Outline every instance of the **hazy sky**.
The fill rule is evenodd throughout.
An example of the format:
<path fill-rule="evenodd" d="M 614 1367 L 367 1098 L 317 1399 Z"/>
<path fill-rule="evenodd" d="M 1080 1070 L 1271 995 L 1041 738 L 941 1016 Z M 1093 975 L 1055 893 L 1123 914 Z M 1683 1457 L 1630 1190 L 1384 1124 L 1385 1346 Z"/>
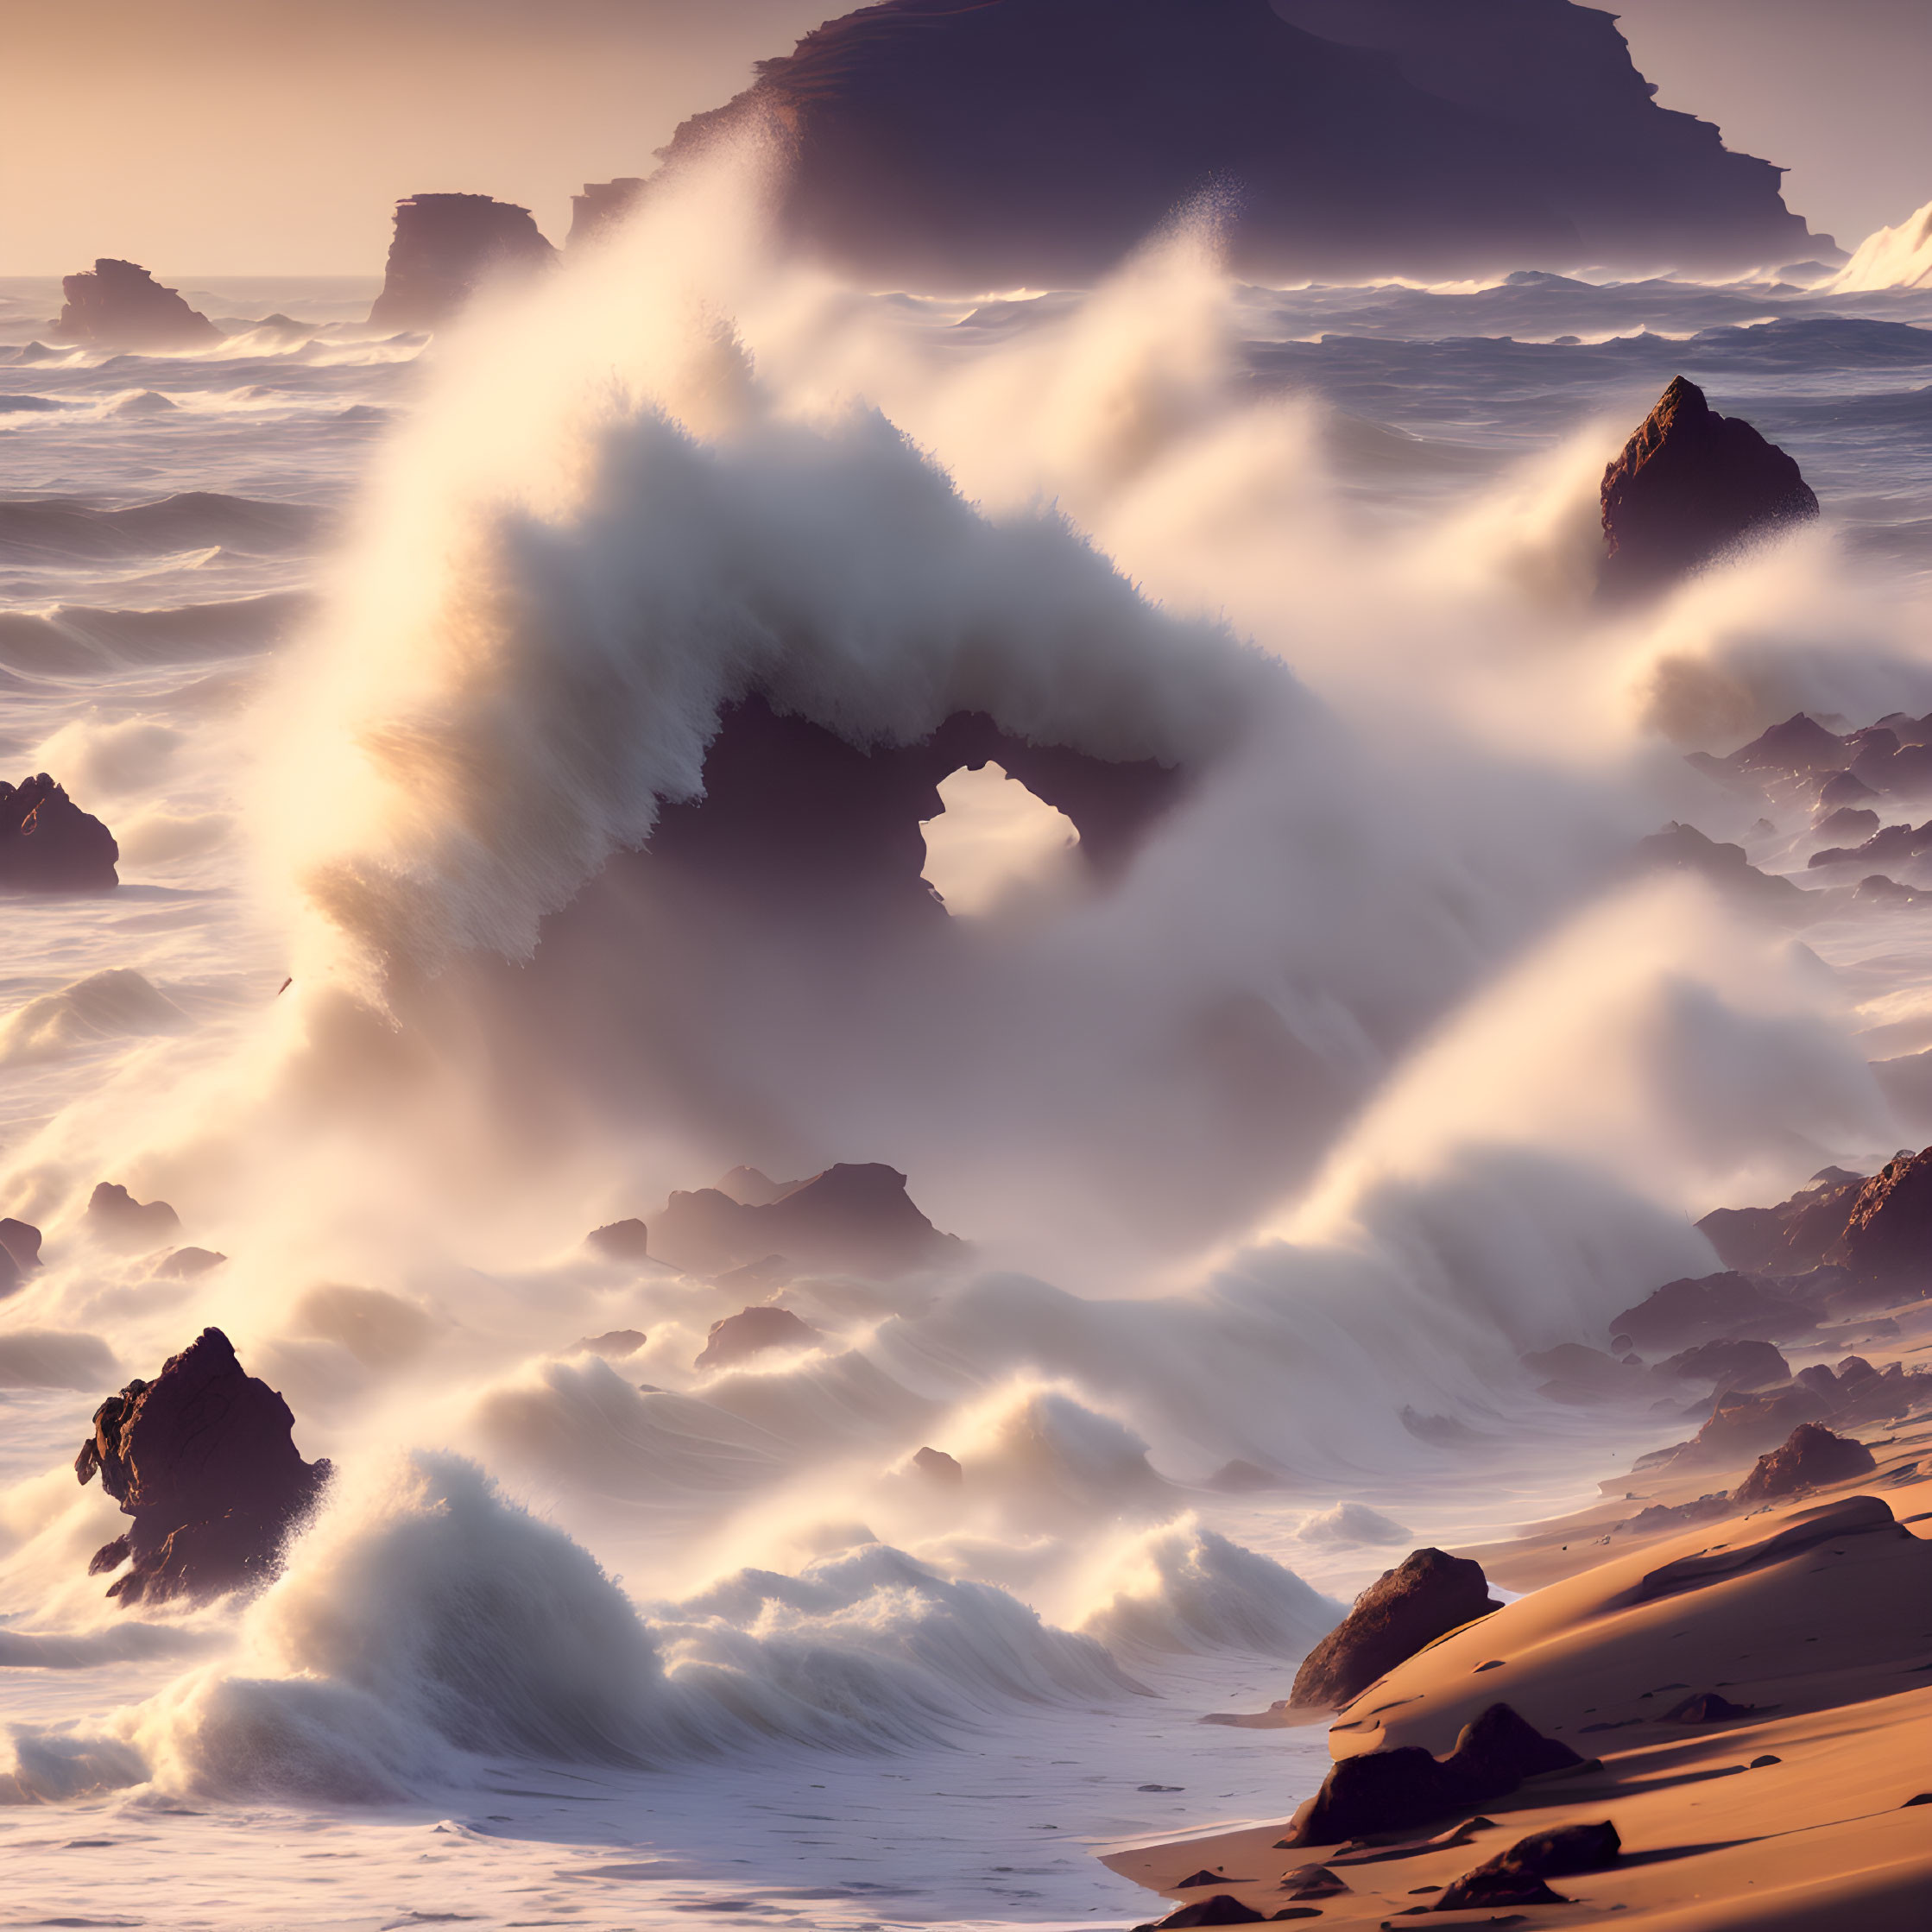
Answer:
<path fill-rule="evenodd" d="M 69 272 L 104 253 L 140 260 L 170 281 L 216 273 L 378 273 L 387 244 L 389 206 L 402 193 L 441 188 L 483 191 L 529 205 L 553 240 L 568 226 L 568 196 L 585 180 L 649 172 L 652 153 L 685 113 L 721 102 L 748 79 L 752 60 L 783 51 L 828 11 L 828 0 L 95 0 L 84 9 L 0 0 L 6 132 L 0 151 L 0 275 Z M 1732 144 L 1788 166 L 1789 204 L 1847 245 L 1932 197 L 1932 0 L 1621 0 L 1623 27 L 1663 103 L 1718 121 Z"/>

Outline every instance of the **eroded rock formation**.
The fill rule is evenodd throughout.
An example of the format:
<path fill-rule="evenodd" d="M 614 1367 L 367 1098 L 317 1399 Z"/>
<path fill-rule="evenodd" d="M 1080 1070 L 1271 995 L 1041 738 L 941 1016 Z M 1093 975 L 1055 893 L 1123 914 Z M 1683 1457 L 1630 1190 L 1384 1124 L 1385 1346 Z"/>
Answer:
<path fill-rule="evenodd" d="M 198 348 L 222 341 L 222 332 L 175 291 L 157 282 L 148 269 L 126 261 L 100 257 L 92 270 L 63 278 L 64 306 L 51 329 L 56 340 L 98 349 L 154 353 Z"/>
<path fill-rule="evenodd" d="M 1776 169 L 1726 149 L 1714 127 L 1658 108 L 1609 17 L 1554 0 L 1437 0 L 1429 8 L 1285 0 L 888 0 L 821 25 L 728 105 L 685 123 L 664 154 L 672 169 L 746 132 L 783 147 L 792 165 L 779 222 L 809 252 L 874 285 L 960 291 L 1089 283 L 1204 189 L 1218 191 L 1235 269 L 1255 279 L 1445 273 L 1594 262 L 1742 265 L 1805 253 L 1812 237 L 1781 203 Z"/>
<path fill-rule="evenodd" d="M 572 221 L 565 243 L 566 249 L 575 249 L 611 233 L 636 206 L 646 185 L 642 178 L 622 177 L 603 183 L 586 183 L 581 193 L 572 197 Z"/>
<path fill-rule="evenodd" d="M 1310 1651 L 1297 1672 L 1288 1702 L 1292 1708 L 1344 1705 L 1377 1679 L 1443 1634 L 1502 1607 L 1487 1595 L 1487 1583 L 1480 1563 L 1430 1547 L 1416 1550 L 1361 1594 L 1348 1616 Z"/>
<path fill-rule="evenodd" d="M 1917 1154 L 1900 1154 L 1859 1187 L 1851 1198 L 1843 1229 L 1823 1259 L 1843 1264 L 1858 1280 L 1924 1291 L 1932 1283 L 1932 1148 Z"/>
<path fill-rule="evenodd" d="M 106 1593 L 123 1602 L 209 1597 L 267 1577 L 288 1526 L 313 1502 L 329 1473 L 329 1463 L 303 1462 L 293 1442 L 293 1415 L 280 1394 L 243 1370 L 225 1334 L 211 1327 L 186 1349 L 168 1360 L 153 1382 L 136 1380 L 102 1405 L 74 1465 L 83 1486 L 98 1474 L 106 1491 L 134 1521 L 128 1531 L 95 1553 L 89 1573 L 100 1574 L 129 1564 Z"/>
<path fill-rule="evenodd" d="M 1733 1495 L 1733 1503 L 1745 1504 L 1787 1497 L 1803 1489 L 1825 1487 L 1856 1479 L 1875 1468 L 1875 1459 L 1863 1443 L 1839 1436 L 1820 1424 L 1802 1424 L 1779 1448 L 1762 1456 Z"/>
<path fill-rule="evenodd" d="M 1667 386 L 1656 406 L 1605 472 L 1600 497 L 1607 552 L 1599 578 L 1604 595 L 1623 599 L 1655 591 L 1746 540 L 1817 515 L 1819 504 L 1794 460 L 1747 423 L 1711 411 L 1702 389 L 1680 376 Z"/>
<path fill-rule="evenodd" d="M 28 775 L 17 787 L 0 780 L 0 889 L 40 891 L 90 891 L 117 886 L 118 846 L 103 822 L 81 811 L 47 773 Z"/>
<path fill-rule="evenodd" d="M 104 1182 L 98 1184 L 90 1198 L 87 1211 L 89 1231 L 104 1244 L 129 1253 L 151 1251 L 173 1237 L 180 1228 L 180 1218 L 170 1204 L 159 1200 L 145 1203 L 136 1201 L 123 1184 Z"/>
<path fill-rule="evenodd" d="M 748 1308 L 711 1324 L 706 1346 L 693 1364 L 699 1370 L 728 1367 L 774 1347 L 811 1347 L 819 1340 L 818 1333 L 792 1311 L 779 1306 L 766 1304 Z"/>
<path fill-rule="evenodd" d="M 473 193 L 426 193 L 398 201 L 383 287 L 370 310 L 369 325 L 382 328 L 431 331 L 453 319 L 484 281 L 540 272 L 554 265 L 557 252 L 542 236 L 527 210 Z"/>

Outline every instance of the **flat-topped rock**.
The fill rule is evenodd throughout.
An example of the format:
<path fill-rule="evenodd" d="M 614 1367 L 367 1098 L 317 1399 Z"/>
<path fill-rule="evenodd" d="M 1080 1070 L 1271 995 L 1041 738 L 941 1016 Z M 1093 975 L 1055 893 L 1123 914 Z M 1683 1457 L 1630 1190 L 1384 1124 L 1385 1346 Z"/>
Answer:
<path fill-rule="evenodd" d="M 432 330 L 453 319 L 484 282 L 541 272 L 555 265 L 556 253 L 526 209 L 474 193 L 425 193 L 406 198 L 395 205 L 394 236 L 387 259 L 384 284 L 368 317 L 374 327 L 405 330 Z"/>
<path fill-rule="evenodd" d="M 64 306 L 52 330 L 55 340 L 98 349 L 152 353 L 207 347 L 224 339 L 221 331 L 175 291 L 159 283 L 144 267 L 116 258 L 99 258 L 92 269 L 63 278 Z"/>

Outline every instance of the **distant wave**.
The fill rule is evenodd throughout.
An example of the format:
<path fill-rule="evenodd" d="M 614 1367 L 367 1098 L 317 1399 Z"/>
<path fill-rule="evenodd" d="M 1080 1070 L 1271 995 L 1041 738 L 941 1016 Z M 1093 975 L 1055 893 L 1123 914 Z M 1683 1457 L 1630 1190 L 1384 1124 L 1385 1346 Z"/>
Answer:
<path fill-rule="evenodd" d="M 284 636 L 306 612 L 310 600 L 302 593 L 276 593 L 238 600 L 150 610 L 116 610 L 66 604 L 47 614 L 0 612 L 0 665 L 17 672 L 57 676 L 135 665 L 191 662 L 205 658 L 234 656 L 265 648 Z"/>
<path fill-rule="evenodd" d="M 302 550 L 313 542 L 323 526 L 325 514 L 308 506 L 267 502 L 212 493 L 186 492 L 128 508 L 104 508 L 79 500 L 55 497 L 0 502 L 0 559 L 27 562 L 54 558 L 92 559 L 160 554 L 217 546 L 245 554 L 279 554 Z"/>

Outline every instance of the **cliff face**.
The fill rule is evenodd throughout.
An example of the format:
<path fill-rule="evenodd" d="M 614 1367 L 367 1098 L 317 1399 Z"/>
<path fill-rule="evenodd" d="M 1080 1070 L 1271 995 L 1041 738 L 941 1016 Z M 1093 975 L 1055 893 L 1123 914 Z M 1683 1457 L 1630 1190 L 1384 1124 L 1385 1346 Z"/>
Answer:
<path fill-rule="evenodd" d="M 572 197 L 572 221 L 565 244 L 569 250 L 600 238 L 618 225 L 635 205 L 647 183 L 640 177 L 620 177 L 605 183 L 586 183 L 582 193 Z"/>
<path fill-rule="evenodd" d="M 63 279 L 64 306 L 51 331 L 57 340 L 118 350 L 161 352 L 205 346 L 222 340 L 221 331 L 174 290 L 159 284 L 146 268 L 125 261 L 101 257 L 91 270 Z"/>
<path fill-rule="evenodd" d="M 398 202 L 384 284 L 369 313 L 370 325 L 397 329 L 432 329 L 453 317 L 485 279 L 534 273 L 553 266 L 557 253 L 538 230 L 528 211 L 477 193 L 433 193 L 415 195 Z"/>
<path fill-rule="evenodd" d="M 782 216 L 797 241 L 851 275 L 902 287 L 963 289 L 1090 281 L 1195 194 L 1222 190 L 1235 269 L 1258 278 L 1462 274 L 1526 265 L 1743 266 L 1815 247 L 1803 222 L 1784 209 L 1769 165 L 1727 153 L 1714 128 L 1656 108 L 1609 16 L 1558 0 L 887 0 L 818 28 L 729 104 L 684 123 L 663 155 L 671 167 L 701 155 L 716 137 L 753 128 L 789 147 L 796 168 Z"/>

